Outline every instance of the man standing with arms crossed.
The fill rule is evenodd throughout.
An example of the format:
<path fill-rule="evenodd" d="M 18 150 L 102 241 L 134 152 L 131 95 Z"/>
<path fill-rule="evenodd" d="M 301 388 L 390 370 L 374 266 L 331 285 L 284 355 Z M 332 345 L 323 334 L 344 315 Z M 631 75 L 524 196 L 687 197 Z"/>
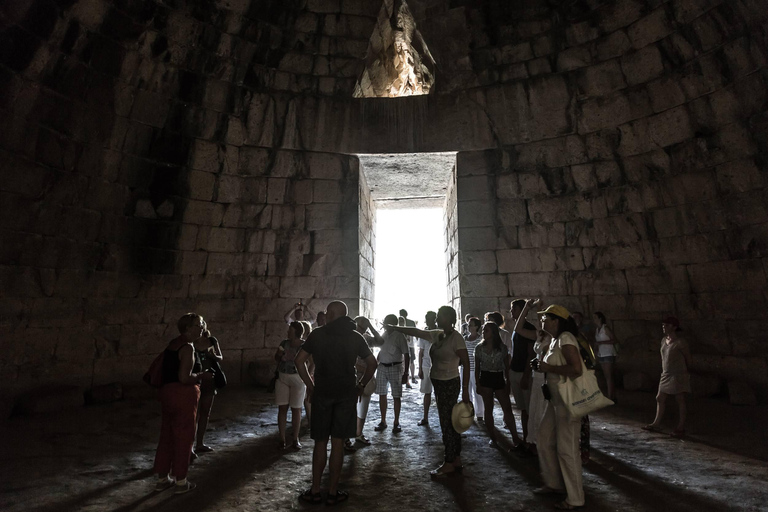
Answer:
<path fill-rule="evenodd" d="M 295 359 L 296 369 L 307 387 L 307 394 L 311 399 L 313 410 L 311 421 L 311 436 L 315 443 L 313 455 L 312 486 L 299 496 L 302 501 L 318 504 L 322 502 L 320 483 L 328 459 L 327 450 L 328 441 L 331 440 L 330 470 L 330 481 L 326 505 L 332 505 L 348 499 L 348 493 L 337 489 L 343 462 L 344 440 L 355 436 L 357 423 L 356 407 L 357 399 L 376 370 L 377 362 L 364 339 L 356 330 L 355 321 L 349 318 L 346 304 L 340 301 L 333 301 L 328 305 L 326 313 L 326 325 L 314 330 L 304 344 Z M 368 365 L 360 381 L 356 381 L 355 365 L 358 356 Z M 314 379 L 309 375 L 305 363 L 311 355 L 314 359 L 315 367 Z"/>

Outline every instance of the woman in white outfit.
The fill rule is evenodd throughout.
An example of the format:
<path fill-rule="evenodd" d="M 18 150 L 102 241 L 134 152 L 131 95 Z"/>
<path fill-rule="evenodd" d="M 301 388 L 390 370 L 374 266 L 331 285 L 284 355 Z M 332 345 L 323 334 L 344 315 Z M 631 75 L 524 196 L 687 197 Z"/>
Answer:
<path fill-rule="evenodd" d="M 557 384 L 566 378 L 576 378 L 582 374 L 582 361 L 576 336 L 578 332 L 576 325 L 567 309 L 558 305 L 552 305 L 540 312 L 542 329 L 552 337 L 552 341 L 541 362 L 532 361 L 533 371 L 544 373 L 546 380 L 546 391 L 542 390 L 547 401 L 542 419 L 539 425 L 537 447 L 544 486 L 533 491 L 537 494 L 567 494 L 566 499 L 554 506 L 561 510 L 573 510 L 584 505 L 581 458 L 579 445 L 581 424 L 580 418 L 572 418 L 558 393 Z"/>
<path fill-rule="evenodd" d="M 615 401 L 614 366 L 617 356 L 614 335 L 606 324 L 606 318 L 604 314 L 600 312 L 595 312 L 593 317 L 596 328 L 595 335 L 595 342 L 597 349 L 597 358 L 606 380 L 607 392 L 606 396 L 610 399 Z"/>
<path fill-rule="evenodd" d="M 278 363 L 279 376 L 275 384 L 275 391 L 276 403 L 279 407 L 278 414 L 278 427 L 280 439 L 279 448 L 286 448 L 286 428 L 288 408 L 292 411 L 293 441 L 292 446 L 299 450 L 302 446 L 299 439 L 301 420 L 301 410 L 305 397 L 306 387 L 297 372 L 294 360 L 303 343 L 301 337 L 304 331 L 304 327 L 301 322 L 294 321 L 289 325 L 286 339 L 278 347 L 275 354 L 275 359 Z"/>
<path fill-rule="evenodd" d="M 531 397 L 529 405 L 528 426 L 528 432 L 527 441 L 530 445 L 531 452 L 535 453 L 535 446 L 538 441 L 538 431 L 544 412 L 547 402 L 544 398 L 541 388 L 545 381 L 545 375 L 541 372 L 532 372 Z M 551 340 L 551 336 L 540 329 L 534 347 L 534 351 L 536 355 L 536 359 L 540 362 L 548 350 Z"/>

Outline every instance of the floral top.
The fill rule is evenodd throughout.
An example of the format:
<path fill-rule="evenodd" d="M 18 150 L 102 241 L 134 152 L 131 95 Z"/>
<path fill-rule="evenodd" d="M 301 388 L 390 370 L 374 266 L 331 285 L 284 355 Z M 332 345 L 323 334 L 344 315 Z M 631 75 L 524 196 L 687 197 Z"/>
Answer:
<path fill-rule="evenodd" d="M 474 350 L 475 363 L 477 370 L 489 372 L 501 372 L 505 371 L 505 362 L 509 352 L 507 348 L 503 343 L 501 346 L 501 350 L 498 350 L 487 352 L 485 348 L 485 341 L 482 341 Z"/>

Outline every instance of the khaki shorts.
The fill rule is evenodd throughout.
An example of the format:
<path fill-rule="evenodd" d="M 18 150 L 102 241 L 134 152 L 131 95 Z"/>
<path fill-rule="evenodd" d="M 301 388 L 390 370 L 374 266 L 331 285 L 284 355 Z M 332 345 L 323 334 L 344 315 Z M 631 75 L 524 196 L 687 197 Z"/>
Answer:
<path fill-rule="evenodd" d="M 289 374 L 280 372 L 278 379 L 275 384 L 275 396 L 276 406 L 288 405 L 293 409 L 298 409 L 302 408 L 306 390 L 306 386 L 298 374 Z"/>

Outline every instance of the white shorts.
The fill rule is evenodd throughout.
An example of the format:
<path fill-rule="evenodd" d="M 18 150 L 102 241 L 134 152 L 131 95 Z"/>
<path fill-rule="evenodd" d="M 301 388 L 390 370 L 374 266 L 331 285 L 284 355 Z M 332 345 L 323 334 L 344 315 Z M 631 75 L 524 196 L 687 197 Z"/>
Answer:
<path fill-rule="evenodd" d="M 278 406 L 290 405 L 291 409 L 300 409 L 303 405 L 306 390 L 306 386 L 298 374 L 288 374 L 280 372 L 279 377 L 275 384 L 275 399 Z"/>
<path fill-rule="evenodd" d="M 362 420 L 366 419 L 369 407 L 371 400 L 371 396 L 362 395 L 357 403 L 357 417 Z"/>
<path fill-rule="evenodd" d="M 431 367 L 424 367 L 423 370 L 424 374 L 424 378 L 420 381 L 420 392 L 423 394 L 431 394 L 433 391 L 433 386 L 429 375 Z"/>
<path fill-rule="evenodd" d="M 522 389 L 520 384 L 524 373 L 522 372 L 509 371 L 509 377 L 511 392 L 514 398 L 516 406 L 521 410 L 527 411 L 528 409 L 531 394 L 530 389 L 526 390 Z"/>
<path fill-rule="evenodd" d="M 384 366 L 383 364 L 379 364 L 376 375 L 376 394 L 381 395 L 386 395 L 389 387 L 391 386 L 392 398 L 400 398 L 402 395 L 402 387 L 403 365 L 402 363 L 391 366 Z"/>

